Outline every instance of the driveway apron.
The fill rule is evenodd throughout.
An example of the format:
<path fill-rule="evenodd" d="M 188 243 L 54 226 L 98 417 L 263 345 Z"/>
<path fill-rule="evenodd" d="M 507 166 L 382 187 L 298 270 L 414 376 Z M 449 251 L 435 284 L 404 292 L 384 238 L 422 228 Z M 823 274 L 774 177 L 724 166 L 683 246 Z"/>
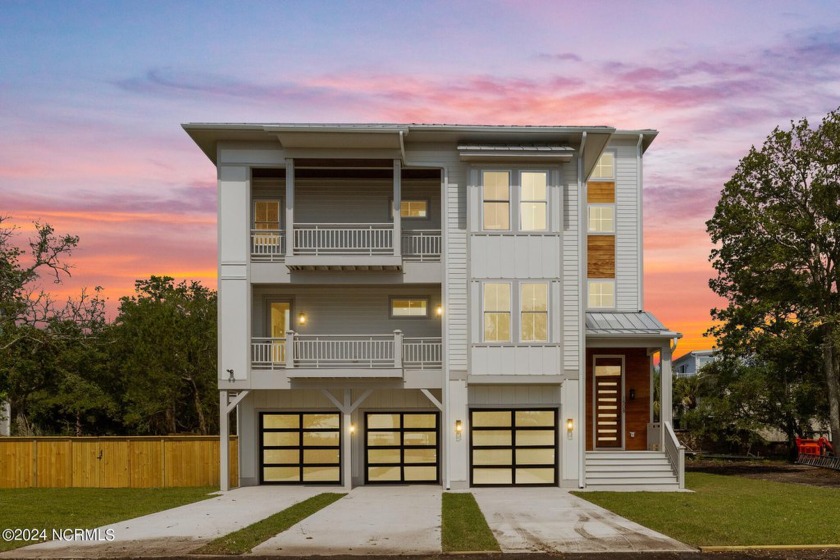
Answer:
<path fill-rule="evenodd" d="M 314 514 L 282 533 L 256 547 L 251 554 L 257 555 L 305 556 L 312 555 L 425 554 L 441 552 L 441 488 L 437 486 L 364 486 L 353 489 L 347 496 Z"/>
<path fill-rule="evenodd" d="M 649 529 L 572 495 L 563 488 L 477 488 L 471 490 L 503 552 L 510 553 L 543 552 L 559 552 L 564 553 L 589 552 L 684 551 L 694 550 L 689 546 Z"/>
<path fill-rule="evenodd" d="M 238 530 L 322 492 L 336 491 L 336 488 L 260 486 L 235 489 L 213 498 L 109 525 L 101 528 L 100 534 L 105 535 L 105 530 L 112 529 L 115 537 L 114 541 L 83 541 L 73 542 L 51 541 L 10 551 L 0 554 L 0 558 L 51 558 L 62 557 L 85 558 L 174 556 L 185 554 L 218 537 Z"/>

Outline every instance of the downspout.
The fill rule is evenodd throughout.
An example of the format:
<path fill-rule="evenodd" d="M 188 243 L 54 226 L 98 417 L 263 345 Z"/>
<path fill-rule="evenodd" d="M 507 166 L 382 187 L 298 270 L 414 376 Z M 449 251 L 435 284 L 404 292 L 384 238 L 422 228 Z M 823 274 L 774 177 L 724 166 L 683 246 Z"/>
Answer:
<path fill-rule="evenodd" d="M 403 163 L 406 163 L 406 157 L 404 141 L 404 131 L 400 129 L 399 134 L 399 139 L 401 155 Z"/>
<path fill-rule="evenodd" d="M 638 250 L 638 262 L 637 266 L 638 272 L 638 290 L 637 299 L 639 312 L 644 309 L 643 298 L 644 294 L 643 285 L 643 207 L 643 191 L 642 150 L 643 134 L 639 134 L 637 146 L 637 207 L 638 217 L 637 228 Z"/>
<path fill-rule="evenodd" d="M 578 230 L 579 234 L 578 245 L 580 253 L 579 257 L 580 277 L 579 318 L 580 322 L 579 337 L 579 370 L 578 407 L 578 426 L 579 448 L 578 467 L 579 473 L 578 480 L 579 488 L 585 488 L 586 416 L 585 408 L 586 404 L 586 363 L 585 316 L 587 291 L 586 278 L 586 245 L 584 236 L 586 231 L 585 222 L 586 195 L 585 178 L 583 173 L 584 155 L 587 134 L 585 130 L 582 135 L 578 159 L 578 192 L 580 197 L 578 207 Z"/>

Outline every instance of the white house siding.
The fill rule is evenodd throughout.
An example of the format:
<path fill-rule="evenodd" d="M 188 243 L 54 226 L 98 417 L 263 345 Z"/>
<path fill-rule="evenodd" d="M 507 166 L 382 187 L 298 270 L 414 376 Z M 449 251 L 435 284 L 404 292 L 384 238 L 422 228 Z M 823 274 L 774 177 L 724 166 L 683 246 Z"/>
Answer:
<path fill-rule="evenodd" d="M 580 248 L 578 212 L 580 199 L 577 172 L 577 158 L 561 167 L 561 181 L 563 192 L 562 251 L 562 270 L 559 276 L 562 280 L 563 368 L 567 378 L 577 377 L 580 365 L 579 346 L 583 326 L 580 310 L 580 299 L 583 295 L 581 290 L 580 265 L 581 252 Z"/>
<path fill-rule="evenodd" d="M 557 407 L 560 402 L 560 386 L 556 385 L 472 385 L 469 390 L 469 407 L 490 407 L 499 406 L 522 407 L 534 406 L 541 407 Z"/>
<path fill-rule="evenodd" d="M 639 229 L 640 211 L 638 204 L 639 187 L 638 180 L 637 149 L 635 141 L 612 142 L 607 148 L 616 150 L 616 306 L 618 311 L 639 311 L 641 307 L 639 296 L 640 273 L 639 268 L 639 250 L 641 241 L 638 233 Z"/>
<path fill-rule="evenodd" d="M 562 359 L 561 350 L 558 345 L 499 346 L 495 345 L 480 345 L 473 345 L 470 373 L 475 376 L 486 375 L 559 375 Z"/>

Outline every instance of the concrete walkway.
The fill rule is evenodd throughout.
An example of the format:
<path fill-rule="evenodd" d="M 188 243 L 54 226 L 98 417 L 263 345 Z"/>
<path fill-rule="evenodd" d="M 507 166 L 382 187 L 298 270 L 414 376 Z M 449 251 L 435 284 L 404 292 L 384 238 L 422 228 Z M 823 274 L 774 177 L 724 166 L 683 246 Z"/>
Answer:
<path fill-rule="evenodd" d="M 441 488 L 437 486 L 418 486 L 368 486 L 355 488 L 347 496 L 314 514 L 289 529 L 258 546 L 252 551 L 252 555 L 303 556 L 316 555 L 349 555 L 428 554 L 441 552 Z"/>
<path fill-rule="evenodd" d="M 606 552 L 685 551 L 695 550 L 688 546 L 572 495 L 564 488 L 472 488 L 472 493 L 504 553 L 546 552 L 551 553 Z"/>
<path fill-rule="evenodd" d="M 340 491 L 335 487 L 260 486 L 236 489 L 206 500 L 128 520 L 103 527 L 100 533 L 104 536 L 107 529 L 112 529 L 115 539 L 111 542 L 82 541 L 78 542 L 50 541 L 10 551 L 0 554 L 0 558 L 56 558 L 61 557 L 84 558 L 174 556 L 185 554 L 218 537 L 240 529 L 320 493 Z"/>

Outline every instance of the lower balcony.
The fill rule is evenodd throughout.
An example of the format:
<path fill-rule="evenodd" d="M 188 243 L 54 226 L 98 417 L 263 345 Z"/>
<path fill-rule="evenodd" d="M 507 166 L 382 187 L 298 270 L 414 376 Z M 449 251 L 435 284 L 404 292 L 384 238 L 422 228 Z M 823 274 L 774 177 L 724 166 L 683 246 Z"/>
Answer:
<path fill-rule="evenodd" d="M 401 331 L 395 331 L 391 334 L 363 335 L 303 335 L 290 331 L 282 338 L 271 338 L 265 337 L 253 338 L 251 344 L 252 368 L 263 370 L 284 370 L 289 379 L 346 378 L 402 378 L 406 370 L 440 370 L 442 366 L 442 339 L 438 337 L 404 337 Z"/>

